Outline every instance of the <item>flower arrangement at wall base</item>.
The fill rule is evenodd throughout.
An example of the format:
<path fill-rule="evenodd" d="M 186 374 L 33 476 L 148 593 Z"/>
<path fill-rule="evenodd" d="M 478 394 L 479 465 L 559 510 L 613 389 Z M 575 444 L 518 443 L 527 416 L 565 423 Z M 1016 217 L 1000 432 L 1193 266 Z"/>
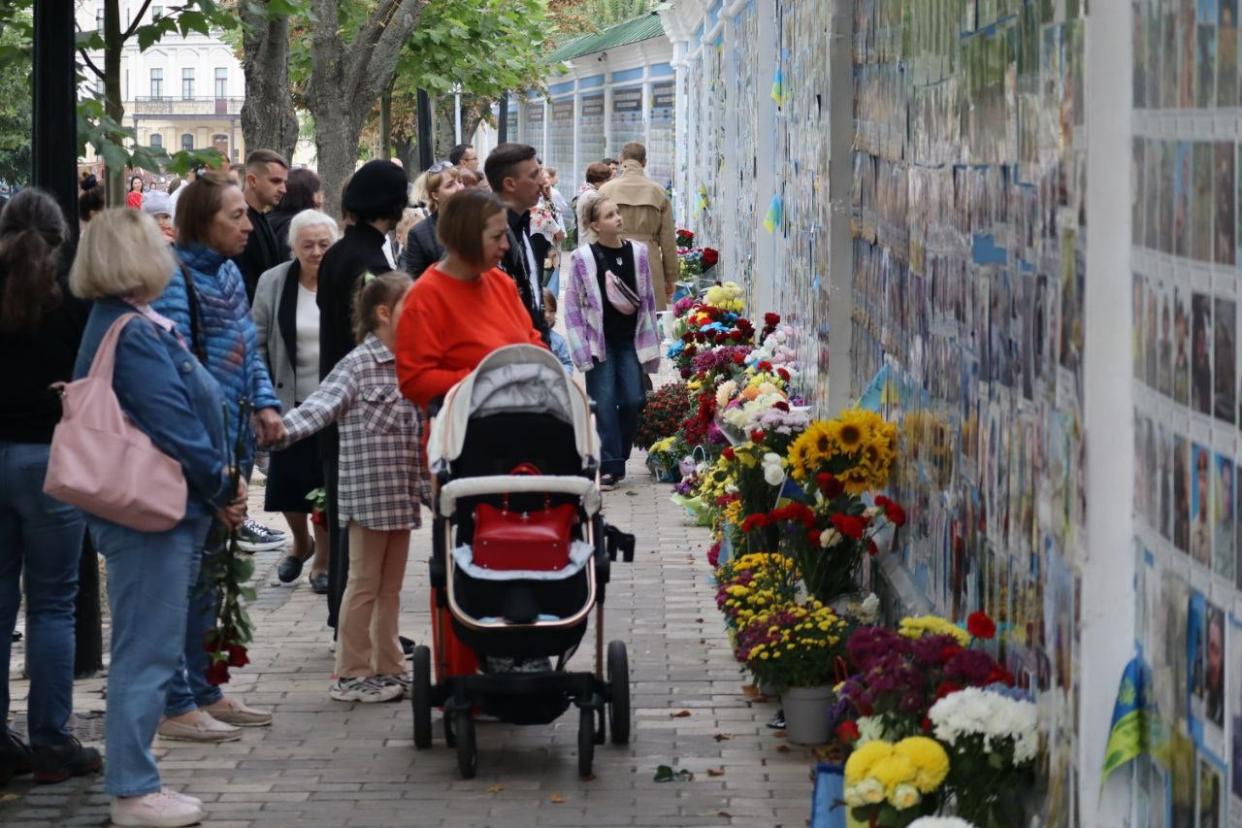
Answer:
<path fill-rule="evenodd" d="M 845 762 L 844 804 L 848 806 L 852 817 L 871 826 L 903 828 L 922 816 L 936 813 L 940 806 L 940 790 L 950 770 L 950 759 L 943 747 L 934 739 L 914 735 L 894 743 L 881 740 L 871 741 L 855 750 Z"/>

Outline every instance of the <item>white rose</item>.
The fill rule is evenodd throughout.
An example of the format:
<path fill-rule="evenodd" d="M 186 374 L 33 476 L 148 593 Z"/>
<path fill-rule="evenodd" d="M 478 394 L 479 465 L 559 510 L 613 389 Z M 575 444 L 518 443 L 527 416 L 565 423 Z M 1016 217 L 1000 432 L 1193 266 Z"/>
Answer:
<path fill-rule="evenodd" d="M 822 548 L 829 548 L 835 545 L 841 541 L 842 537 L 841 533 L 834 528 L 829 528 L 820 533 L 819 541 Z"/>
<path fill-rule="evenodd" d="M 765 464 L 763 470 L 765 481 L 771 486 L 778 486 L 785 480 L 785 474 L 782 468 L 778 465 L 769 465 Z"/>
<path fill-rule="evenodd" d="M 843 798 L 847 806 L 853 808 L 862 806 L 866 803 L 860 794 L 856 785 L 846 786 L 843 792 Z"/>
<path fill-rule="evenodd" d="M 880 606 L 880 601 L 878 597 L 875 593 L 870 593 L 862 602 L 860 608 L 860 619 L 867 623 L 873 623 L 878 617 Z"/>
<path fill-rule="evenodd" d="M 773 452 L 766 452 L 761 461 L 766 465 L 774 465 L 778 466 L 782 465 L 783 461 L 781 456 Z"/>
<path fill-rule="evenodd" d="M 857 783 L 855 787 L 858 793 L 866 804 L 877 804 L 884 801 L 885 797 L 885 788 L 877 779 L 871 778 L 866 778 Z"/>
<path fill-rule="evenodd" d="M 904 783 L 896 786 L 892 794 L 889 798 L 890 803 L 899 810 L 907 809 L 917 804 L 921 800 L 921 796 L 918 790 L 915 786 Z"/>

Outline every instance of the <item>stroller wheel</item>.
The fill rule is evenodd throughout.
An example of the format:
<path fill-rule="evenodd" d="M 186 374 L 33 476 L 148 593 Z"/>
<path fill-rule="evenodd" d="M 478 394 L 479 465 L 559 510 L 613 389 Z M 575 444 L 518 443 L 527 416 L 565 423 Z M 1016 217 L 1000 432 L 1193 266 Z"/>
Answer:
<path fill-rule="evenodd" d="M 413 684 L 411 691 L 411 699 L 413 719 L 414 742 L 417 749 L 428 749 L 432 743 L 431 687 L 431 650 L 425 646 L 419 646 L 414 649 L 412 662 Z"/>
<path fill-rule="evenodd" d="M 578 770 L 580 777 L 586 778 L 591 776 L 592 770 L 595 741 L 595 711 L 589 707 L 584 707 L 579 710 L 578 752 Z"/>
<path fill-rule="evenodd" d="M 469 710 L 457 713 L 456 736 L 456 746 L 459 772 L 464 779 L 473 779 L 477 772 L 478 755 L 473 718 Z"/>
<path fill-rule="evenodd" d="M 443 723 L 444 736 L 446 745 L 451 748 L 456 746 L 457 741 L 453 721 L 455 714 L 450 714 L 446 708 L 442 721 Z"/>
<path fill-rule="evenodd" d="M 607 679 L 610 691 L 609 720 L 612 742 L 619 745 L 628 744 L 631 725 L 629 676 L 627 651 L 624 642 L 614 640 L 608 644 L 607 655 Z"/>

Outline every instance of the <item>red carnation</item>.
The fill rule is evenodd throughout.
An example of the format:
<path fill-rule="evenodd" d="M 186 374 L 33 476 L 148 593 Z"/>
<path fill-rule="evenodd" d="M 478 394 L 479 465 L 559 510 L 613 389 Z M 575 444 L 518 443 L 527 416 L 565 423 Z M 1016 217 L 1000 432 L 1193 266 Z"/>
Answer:
<path fill-rule="evenodd" d="M 247 650 L 244 646 L 238 645 L 230 645 L 228 648 L 229 658 L 227 663 L 229 667 L 236 667 L 238 668 L 246 666 L 249 662 Z"/>
<path fill-rule="evenodd" d="M 766 437 L 765 432 L 757 428 L 750 433 L 750 440 L 754 443 L 758 444 L 763 442 Z"/>
<path fill-rule="evenodd" d="M 816 484 L 825 497 L 829 499 L 833 499 L 841 495 L 844 491 L 844 485 L 832 474 L 827 472 L 823 472 L 816 475 Z"/>
<path fill-rule="evenodd" d="M 738 352 L 734 352 L 731 357 L 732 362 L 735 364 L 740 365 L 744 363 L 744 354 Z"/>
<path fill-rule="evenodd" d="M 985 684 L 992 684 L 999 683 L 1011 686 L 1015 685 L 1015 680 L 1012 674 L 1006 669 L 998 665 L 993 667 L 987 678 Z"/>
<path fill-rule="evenodd" d="M 757 367 L 760 372 L 772 372 L 772 364 L 768 361 L 765 360 L 758 363 Z"/>
<path fill-rule="evenodd" d="M 742 533 L 748 533 L 757 528 L 766 527 L 769 523 L 768 515 L 763 513 L 757 513 L 746 516 L 741 526 Z"/>
<path fill-rule="evenodd" d="M 852 743 L 860 739 L 861 735 L 858 727 L 855 721 L 851 720 L 846 720 L 839 724 L 835 731 L 837 737 L 841 742 Z"/>
<path fill-rule="evenodd" d="M 732 447 L 726 447 L 722 452 L 722 456 L 727 460 L 731 461 L 735 459 L 735 453 Z"/>
<path fill-rule="evenodd" d="M 963 689 L 961 685 L 955 682 L 949 681 L 943 681 L 937 688 L 935 692 L 935 701 Z"/>
<path fill-rule="evenodd" d="M 947 644 L 940 650 L 939 659 L 941 663 L 946 663 L 963 650 L 963 648 L 959 645 L 954 643 L 952 644 Z"/>
<path fill-rule="evenodd" d="M 697 352 L 697 347 L 693 344 L 688 344 L 683 350 L 683 355 L 687 357 L 693 357 Z"/>
<path fill-rule="evenodd" d="M 852 539 L 857 540 L 861 539 L 865 528 L 865 523 L 862 518 L 845 514 L 839 513 L 832 515 L 831 520 L 834 527 L 843 535 Z"/>
<path fill-rule="evenodd" d="M 995 635 L 996 631 L 996 626 L 993 620 L 985 613 L 981 611 L 975 611 L 968 616 L 967 623 L 967 630 L 974 638 L 986 640 L 992 639 Z"/>
<path fill-rule="evenodd" d="M 784 368 L 777 368 L 776 373 L 783 381 L 788 382 L 791 377 L 790 373 Z"/>
<path fill-rule="evenodd" d="M 693 331 L 688 331 L 681 336 L 682 342 L 689 343 L 694 340 L 695 334 Z"/>
<path fill-rule="evenodd" d="M 875 501 L 876 505 L 884 509 L 887 519 L 893 524 L 898 527 L 903 526 L 906 521 L 906 514 L 901 506 L 884 495 L 875 496 Z"/>
<path fill-rule="evenodd" d="M 764 315 L 765 326 L 774 327 L 780 323 L 781 319 L 779 314 L 773 312 L 769 312 Z"/>

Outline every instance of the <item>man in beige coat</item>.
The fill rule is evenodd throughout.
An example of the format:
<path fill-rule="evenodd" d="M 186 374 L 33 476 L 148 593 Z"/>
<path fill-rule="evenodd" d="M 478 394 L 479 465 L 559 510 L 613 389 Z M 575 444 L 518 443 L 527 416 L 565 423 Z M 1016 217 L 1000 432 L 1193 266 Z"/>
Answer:
<path fill-rule="evenodd" d="M 606 196 L 618 206 L 623 222 L 623 238 L 647 243 L 657 310 L 665 309 L 674 292 L 679 275 L 679 263 L 676 253 L 675 229 L 672 206 L 663 189 L 645 175 L 646 151 L 644 144 L 631 142 L 624 145 L 621 152 L 621 174 L 600 187 L 601 195 Z"/>

